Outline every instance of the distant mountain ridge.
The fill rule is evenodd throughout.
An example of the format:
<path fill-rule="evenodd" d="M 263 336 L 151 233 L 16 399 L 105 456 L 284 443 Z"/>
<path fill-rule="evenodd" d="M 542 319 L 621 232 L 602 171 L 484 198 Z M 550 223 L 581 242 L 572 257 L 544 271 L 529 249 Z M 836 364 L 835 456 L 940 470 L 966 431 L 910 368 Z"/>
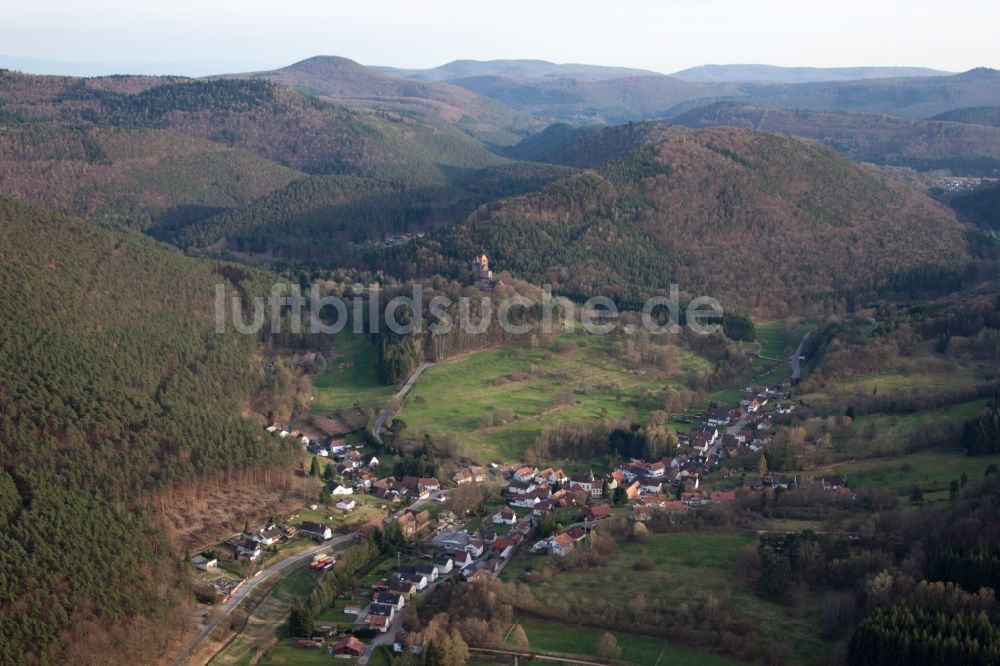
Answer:
<path fill-rule="evenodd" d="M 983 107 L 974 107 L 957 109 L 939 114 L 930 119 L 935 120 L 949 121 L 1000 127 L 1000 106 L 987 106 Z"/>
<path fill-rule="evenodd" d="M 340 56 L 316 56 L 276 70 L 225 75 L 225 78 L 262 79 L 289 86 L 318 97 L 341 103 L 418 111 L 468 130 L 471 134 L 509 131 L 527 127 L 517 113 L 498 102 L 468 89 L 441 82 L 416 80 L 385 73 Z"/>
<path fill-rule="evenodd" d="M 661 75 L 651 70 L 623 67 L 616 67 L 570 63 L 559 64 L 537 59 L 504 59 L 483 61 L 466 59 L 460 59 L 437 67 L 426 69 L 410 69 L 391 67 L 373 67 L 373 69 L 396 75 L 420 80 L 435 81 L 447 81 L 453 79 L 480 76 L 500 76 L 523 79 L 538 79 L 569 78 L 585 80 L 595 80 L 633 76 Z"/>
<path fill-rule="evenodd" d="M 674 118 L 670 121 L 693 128 L 730 126 L 814 139 L 840 151 L 857 160 L 897 166 L 909 166 L 922 170 L 947 169 L 955 173 L 989 176 L 1000 175 L 1000 128 L 937 120 L 918 120 L 871 113 L 776 109 L 737 103 L 718 103 L 690 111 Z"/>
<path fill-rule="evenodd" d="M 671 73 L 671 76 L 687 80 L 706 82 L 756 82 L 789 83 L 820 82 L 912 77 L 937 76 L 951 75 L 952 72 L 920 67 L 832 67 L 828 68 L 812 67 L 789 67 L 760 64 L 706 64 Z"/>

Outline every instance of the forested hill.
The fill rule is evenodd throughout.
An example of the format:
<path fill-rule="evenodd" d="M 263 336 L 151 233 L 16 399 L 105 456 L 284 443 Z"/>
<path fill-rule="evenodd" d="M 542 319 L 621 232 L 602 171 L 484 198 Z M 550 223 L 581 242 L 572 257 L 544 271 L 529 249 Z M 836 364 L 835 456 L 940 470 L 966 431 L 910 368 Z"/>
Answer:
<path fill-rule="evenodd" d="M 185 248 L 202 248 L 209 246 L 218 251 L 228 250 L 320 262 L 326 265 L 342 260 L 352 243 L 376 242 L 399 234 L 416 232 L 462 220 L 481 203 L 536 190 L 557 179 L 573 173 L 573 169 L 550 164 L 510 162 L 455 175 L 453 184 L 442 184 L 415 173 L 409 178 L 376 179 L 345 175 L 314 176 L 293 182 L 243 208 L 229 210 L 171 231 L 164 236 Z"/>
<path fill-rule="evenodd" d="M 541 192 L 513 199 L 494 209 L 482 209 L 463 224 L 435 232 L 422 241 L 375 258 L 384 268 L 403 275 L 442 272 L 460 276 L 475 252 L 486 251 L 494 267 L 528 280 L 549 282 L 561 292 L 585 297 L 604 293 L 632 306 L 652 292 L 662 292 L 674 281 L 685 293 L 714 295 L 728 305 L 771 314 L 844 308 L 848 295 L 876 287 L 908 290 L 948 284 L 967 263 L 962 231 L 953 214 L 921 194 L 855 163 L 838 153 L 813 142 L 744 130 L 720 128 L 683 133 L 650 147 L 641 147 L 587 172 L 554 183 Z"/>
<path fill-rule="evenodd" d="M 240 415 L 240 406 L 261 379 L 250 358 L 256 342 L 252 337 L 214 334 L 214 285 L 229 275 L 249 291 L 254 280 L 242 269 L 217 270 L 213 264 L 190 258 L 131 232 L 107 229 L 0 196 L 0 349 L 0 507 L 5 527 L 0 536 L 0 663 L 129 663 L 153 661 L 171 627 L 171 613 L 181 589 L 176 560 L 144 508 L 144 498 L 160 488 L 216 472 L 289 460 L 289 452 Z"/>
<path fill-rule="evenodd" d="M 234 75 L 230 77 L 267 80 L 293 87 L 322 98 L 369 107 L 373 106 L 391 109 L 423 112 L 486 140 L 493 139 L 507 144 L 517 136 L 511 132 L 527 130 L 528 125 L 515 112 L 496 101 L 460 87 L 441 82 L 421 81 L 394 75 L 363 66 L 346 58 L 334 56 L 316 56 L 277 70 Z"/>
<path fill-rule="evenodd" d="M 504 154 L 514 159 L 542 162 L 582 168 L 591 167 L 618 157 L 629 150 L 645 145 L 656 143 L 668 137 L 684 131 L 683 127 L 660 122 L 642 122 L 608 126 L 595 125 L 580 127 L 574 127 L 564 123 L 555 123 L 538 133 L 522 139 L 519 143 L 504 150 Z"/>
<path fill-rule="evenodd" d="M 992 126 L 993 127 L 1000 127 L 1000 106 L 986 106 L 984 107 L 973 107 L 957 109 L 943 113 L 933 117 L 932 120 L 940 120 Z"/>
<path fill-rule="evenodd" d="M 23 124 L 0 127 L 0 191 L 61 212 L 91 219 L 119 222 L 135 228 L 154 230 L 157 225 L 186 222 L 230 208 L 243 206 L 306 175 L 248 152 L 211 141 L 160 129 Z"/>
<path fill-rule="evenodd" d="M 12 72 L 0 72 L 0 122 L 7 124 L 40 123 L 162 129 L 222 143 L 309 173 L 349 173 L 367 175 L 433 172 L 446 179 L 450 169 L 480 168 L 503 161 L 460 130 L 430 121 L 421 114 L 358 110 L 330 103 L 280 85 L 262 80 L 154 80 L 158 86 L 141 79 L 135 92 L 123 82 L 113 78 L 114 86 L 98 84 L 98 80 L 24 75 Z"/>
<path fill-rule="evenodd" d="M 1000 128 L 960 122 L 929 121 L 895 117 L 881 114 L 779 109 L 772 109 L 737 103 L 719 103 L 693 110 L 672 119 L 674 123 L 695 128 L 701 128 L 725 125 L 815 139 L 846 154 L 855 160 L 915 168 L 919 170 L 947 169 L 956 174 L 985 175 L 1000 175 Z"/>

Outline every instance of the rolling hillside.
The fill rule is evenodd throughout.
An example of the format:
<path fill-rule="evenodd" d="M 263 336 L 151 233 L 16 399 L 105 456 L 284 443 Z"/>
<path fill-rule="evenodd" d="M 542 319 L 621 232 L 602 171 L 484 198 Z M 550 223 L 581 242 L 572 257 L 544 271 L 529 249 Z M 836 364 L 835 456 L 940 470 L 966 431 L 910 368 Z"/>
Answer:
<path fill-rule="evenodd" d="M 368 68 L 346 58 L 334 56 L 316 56 L 273 71 L 229 75 L 229 77 L 266 80 L 292 87 L 324 99 L 361 106 L 421 112 L 464 129 L 473 135 L 505 143 L 515 140 L 512 131 L 525 130 L 528 126 L 512 110 L 493 100 L 460 87 L 438 82 L 415 80 Z"/>
<path fill-rule="evenodd" d="M 647 70 L 623 67 L 613 67 L 570 63 L 558 64 L 542 60 L 510 59 L 482 61 L 465 59 L 454 61 L 431 69 L 404 69 L 389 67 L 374 67 L 373 69 L 396 75 L 420 80 L 435 81 L 448 81 L 454 79 L 481 76 L 499 76 L 522 79 L 552 79 L 567 78 L 585 80 L 596 80 L 636 76 L 656 75 L 658 73 Z"/>
<path fill-rule="evenodd" d="M 1000 229 L 1000 183 L 995 183 L 982 187 L 972 192 L 961 194 L 950 198 L 949 203 L 963 218 L 978 226 L 995 230 Z"/>
<path fill-rule="evenodd" d="M 1000 127 L 1000 106 L 990 106 L 986 107 L 974 107 L 957 109 L 943 113 L 933 117 L 932 120 L 937 120 L 958 122 L 992 126 L 993 127 Z"/>
<path fill-rule="evenodd" d="M 132 232 L 107 229 L 0 196 L 0 293 L 5 306 L 0 313 L 0 432 L 0 508 L 5 526 L 0 541 L 0 662 L 8 664 L 43 663 L 150 663 L 171 646 L 166 642 L 189 622 L 188 613 L 176 606 L 186 590 L 176 559 L 146 502 L 156 491 L 223 471 L 288 462 L 291 453 L 239 414 L 242 405 L 261 378 L 251 363 L 254 337 L 213 332 L 214 284 L 227 282 L 223 272 L 252 290 L 252 274 L 241 269 L 218 271 L 215 265 L 190 258 Z"/>
<path fill-rule="evenodd" d="M 233 251 L 331 263 L 346 258 L 352 244 L 376 243 L 396 235 L 423 231 L 462 220 L 481 203 L 534 190 L 571 173 L 572 169 L 552 165 L 511 162 L 471 172 L 455 180 L 454 185 L 419 179 L 419 173 L 409 179 L 376 179 L 353 176 L 316 176 L 296 181 L 244 208 L 226 211 L 177 231 L 169 238 L 183 247 Z"/>
<path fill-rule="evenodd" d="M 986 68 L 980 68 L 949 76 L 912 77 L 855 81 L 790 84 L 738 84 L 739 90 L 751 103 L 770 107 L 803 108 L 818 110 L 884 113 L 911 118 L 926 118 L 959 108 L 1000 105 L 1000 71 Z"/>
<path fill-rule="evenodd" d="M 512 158 L 570 166 L 580 168 L 587 168 L 618 157 L 627 151 L 640 146 L 656 143 L 668 137 L 684 131 L 682 127 L 659 122 L 645 122 L 619 125 L 574 127 L 564 123 L 554 123 L 541 132 L 525 138 L 516 145 L 506 149 L 503 153 Z"/>
<path fill-rule="evenodd" d="M 623 77 L 598 80 L 583 80 L 567 78 L 548 80 L 517 79 L 505 76 L 484 75 L 451 80 L 451 82 L 497 100 L 519 112 L 539 117 L 556 119 L 577 124 L 606 123 L 610 124 L 668 116 L 677 104 L 698 102 L 706 103 L 715 99 L 739 94 L 730 84 L 703 84 L 660 75 Z"/>
<path fill-rule="evenodd" d="M 199 219 L 228 208 L 241 207 L 301 177 L 301 173 L 246 152 L 217 143 L 164 130 L 133 128 L 72 127 L 49 125 L 14 125 L 0 128 L 0 191 L 67 214 L 121 223 L 144 230 Z"/>
<path fill-rule="evenodd" d="M 786 67 L 758 64 L 729 64 L 725 65 L 707 64 L 672 73 L 671 76 L 687 80 L 707 82 L 753 82 L 796 83 L 834 81 L 843 81 L 920 76 L 938 76 L 950 74 L 943 71 L 918 67 L 832 67 L 828 68 L 806 67 Z"/>
<path fill-rule="evenodd" d="M 953 122 L 915 120 L 878 114 L 829 112 L 802 110 L 773 109 L 733 103 L 720 103 L 693 110 L 673 118 L 671 122 L 694 128 L 702 128 L 724 125 L 814 139 L 840 151 L 857 160 L 890 165 L 907 166 L 922 170 L 948 169 L 956 173 L 991 175 L 1000 173 L 1000 129 L 990 127 Z"/>
<path fill-rule="evenodd" d="M 727 305 L 762 313 L 807 312 L 842 305 L 847 295 L 874 288 L 911 290 L 927 287 L 966 265 L 962 230 L 950 212 L 919 193 L 856 164 L 840 154 L 812 142 L 744 130 L 716 128 L 677 135 L 654 146 L 640 147 L 592 170 L 554 183 L 541 192 L 509 201 L 497 209 L 485 210 L 459 225 L 437 231 L 419 243 L 385 254 L 380 265 L 401 274 L 444 272 L 461 276 L 468 257 L 479 251 L 487 252 L 496 268 L 529 280 L 549 283 L 562 292 L 586 298 L 594 294 L 610 295 L 633 308 L 652 292 L 663 293 L 670 283 L 678 283 L 683 293 L 713 295 Z"/>
<path fill-rule="evenodd" d="M 131 77 L 115 79 L 113 89 L 88 79 L 31 76 L 0 71 L 0 123 L 43 123 L 164 129 L 222 143 L 309 173 L 347 173 L 374 175 L 434 171 L 443 182 L 451 169 L 479 168 L 503 161 L 466 134 L 448 125 L 430 122 L 419 114 L 356 110 L 322 100 L 265 80 L 172 81 L 156 79 L 157 85 L 151 87 L 144 78 L 130 85 Z"/>

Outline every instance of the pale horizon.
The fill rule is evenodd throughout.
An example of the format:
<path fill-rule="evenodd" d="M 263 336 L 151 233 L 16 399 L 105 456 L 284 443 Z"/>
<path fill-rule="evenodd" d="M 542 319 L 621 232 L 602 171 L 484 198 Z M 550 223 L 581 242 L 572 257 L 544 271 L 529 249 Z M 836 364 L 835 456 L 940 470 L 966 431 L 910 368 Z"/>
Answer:
<path fill-rule="evenodd" d="M 244 2 L 235 14 L 229 2 L 184 0 L 153 5 L 104 0 L 84 6 L 65 0 L 42 0 L 9 8 L 0 31 L 3 55 L 9 60 L 46 60 L 58 64 L 147 70 L 117 73 L 164 73 L 163 66 L 185 69 L 171 73 L 195 75 L 280 67 L 317 55 L 341 55 L 366 65 L 426 70 L 455 60 L 537 59 L 551 62 L 629 67 L 667 74 L 706 64 L 763 64 L 787 67 L 924 67 L 959 73 L 977 67 L 1000 67 L 1000 56 L 994 47 L 994 27 L 1000 23 L 1000 5 L 974 0 L 941 5 L 892 1 L 875 5 L 852 0 L 829 8 L 810 8 L 785 0 L 753 4 L 744 0 L 682 1 L 668 6 L 648 0 L 628 0 L 612 4 L 591 0 L 530 3 L 520 0 L 494 5 L 446 0 L 419 5 L 395 0 L 337 6 L 312 0 L 296 0 L 279 6 L 259 0 Z"/>

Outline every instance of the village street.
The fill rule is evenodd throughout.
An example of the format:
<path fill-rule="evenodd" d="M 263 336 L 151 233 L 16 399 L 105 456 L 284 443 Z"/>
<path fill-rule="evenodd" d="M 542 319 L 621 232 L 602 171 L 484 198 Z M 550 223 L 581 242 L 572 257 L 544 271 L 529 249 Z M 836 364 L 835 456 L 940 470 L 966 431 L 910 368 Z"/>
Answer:
<path fill-rule="evenodd" d="M 175 666 L 186 663 L 187 659 L 196 652 L 202 641 L 221 625 L 250 593 L 258 586 L 276 576 L 280 578 L 294 570 L 311 562 L 315 555 L 351 543 L 356 537 L 352 532 L 309 548 L 293 556 L 274 563 L 243 583 L 213 612 L 213 616 L 196 638 L 174 661 Z"/>

